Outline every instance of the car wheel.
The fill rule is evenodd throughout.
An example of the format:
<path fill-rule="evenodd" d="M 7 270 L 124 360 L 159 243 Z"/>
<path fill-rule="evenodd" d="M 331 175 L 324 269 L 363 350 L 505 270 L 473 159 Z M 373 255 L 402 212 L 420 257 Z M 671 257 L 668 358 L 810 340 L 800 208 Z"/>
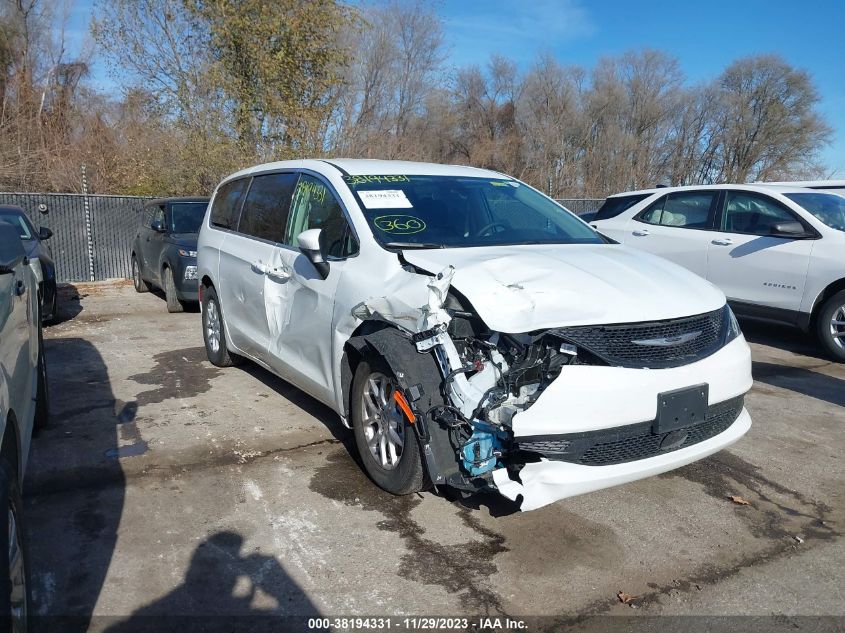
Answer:
<path fill-rule="evenodd" d="M 365 471 L 377 485 L 387 491 L 399 495 L 408 494 L 422 490 L 425 483 L 423 465 L 419 445 L 413 430 L 392 395 L 399 385 L 385 361 L 377 356 L 359 363 L 353 379 L 351 398 L 351 415 L 356 443 Z"/>
<path fill-rule="evenodd" d="M 48 379 L 42 329 L 39 327 L 38 341 L 39 347 L 37 367 L 37 385 L 36 404 L 34 420 L 34 428 L 38 430 L 45 428 L 49 422 L 49 402 Z"/>
<path fill-rule="evenodd" d="M 164 288 L 168 312 L 173 313 L 184 312 L 184 304 L 177 298 L 175 283 L 173 276 L 172 270 L 170 267 L 166 267 L 163 272 L 164 282 Z"/>
<path fill-rule="evenodd" d="M 151 288 L 150 284 L 141 278 L 141 274 L 136 257 L 133 255 L 131 259 L 132 273 L 134 288 L 137 293 L 142 293 L 149 292 Z"/>
<path fill-rule="evenodd" d="M 201 309 L 204 342 L 209 361 L 217 367 L 228 367 L 242 363 L 242 357 L 228 351 L 222 313 L 220 307 L 219 300 L 213 287 L 203 289 Z"/>
<path fill-rule="evenodd" d="M 816 321 L 818 338 L 826 350 L 839 362 L 845 362 L 845 291 L 840 291 L 825 301 L 820 310 Z"/>
<path fill-rule="evenodd" d="M 7 526 L 0 530 L 0 550 L 6 572 L 0 572 L 0 618 L 7 623 L 8 630 L 18 632 L 28 631 L 29 617 L 31 612 L 28 558 L 22 521 L 23 517 L 20 493 L 14 468 L 7 458 L 0 456 L 0 507 L 5 508 Z"/>
<path fill-rule="evenodd" d="M 52 325 L 56 323 L 58 319 L 58 307 L 57 290 L 55 287 L 53 290 L 53 294 L 49 312 L 45 316 L 43 319 L 43 323 L 47 325 Z"/>

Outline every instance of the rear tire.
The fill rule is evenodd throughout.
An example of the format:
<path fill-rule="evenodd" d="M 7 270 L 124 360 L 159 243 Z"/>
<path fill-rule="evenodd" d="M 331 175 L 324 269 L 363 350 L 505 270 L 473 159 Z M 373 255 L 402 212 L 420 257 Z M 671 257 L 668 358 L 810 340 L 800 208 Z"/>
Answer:
<path fill-rule="evenodd" d="M 145 293 L 150 291 L 151 287 L 149 283 L 143 280 L 136 256 L 133 253 L 131 260 L 133 283 L 136 293 Z"/>
<path fill-rule="evenodd" d="M 371 357 L 360 362 L 353 378 L 351 398 L 351 416 L 356 443 L 365 470 L 374 483 L 386 491 L 396 495 L 405 495 L 422 490 L 425 486 L 425 477 L 420 447 L 413 429 L 404 415 L 392 399 L 392 390 L 397 387 L 397 382 L 390 368 L 381 357 Z M 387 388 L 381 389 L 375 387 L 383 384 Z M 374 392 L 381 392 L 381 396 L 374 396 Z M 392 461 L 398 455 L 398 460 Z"/>
<path fill-rule="evenodd" d="M 0 506 L 6 514 L 6 524 L 0 531 L 0 568 L 7 571 L 0 571 L 0 619 L 7 624 L 9 631 L 28 631 L 31 611 L 29 567 L 28 554 L 23 526 L 23 517 L 20 491 L 14 467 L 4 455 L 0 460 Z"/>
<path fill-rule="evenodd" d="M 220 367 L 228 367 L 241 364 L 244 358 L 229 351 L 225 334 L 225 327 L 218 297 L 214 288 L 210 286 L 203 289 L 201 308 L 202 318 L 203 336 L 208 359 L 213 365 Z"/>
<path fill-rule="evenodd" d="M 816 333 L 819 341 L 827 352 L 836 360 L 840 362 L 845 362 L 845 289 L 830 297 L 823 303 L 816 320 Z"/>
<path fill-rule="evenodd" d="M 163 272 L 164 284 L 164 288 L 168 312 L 173 313 L 179 313 L 184 311 L 184 305 L 178 298 L 172 271 L 171 267 L 166 267 Z"/>
<path fill-rule="evenodd" d="M 41 328 L 39 328 L 38 341 L 39 345 L 38 360 L 38 367 L 36 405 L 34 419 L 34 430 L 40 430 L 44 428 L 48 425 L 50 416 L 49 407 L 49 389 L 43 335 Z"/>

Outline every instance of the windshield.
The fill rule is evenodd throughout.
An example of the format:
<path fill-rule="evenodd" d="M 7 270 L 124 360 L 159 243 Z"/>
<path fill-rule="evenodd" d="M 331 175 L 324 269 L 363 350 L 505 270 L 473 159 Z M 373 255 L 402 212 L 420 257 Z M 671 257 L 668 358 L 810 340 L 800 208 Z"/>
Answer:
<path fill-rule="evenodd" d="M 34 230 L 25 216 L 13 211 L 0 211 L 0 221 L 8 223 L 15 227 L 18 232 L 19 236 L 22 240 L 30 240 L 34 239 Z"/>
<path fill-rule="evenodd" d="M 786 193 L 785 196 L 798 204 L 828 226 L 841 231 L 845 231 L 845 197 L 835 194 L 818 192 L 820 193 Z"/>
<path fill-rule="evenodd" d="M 198 233 L 204 217 L 207 206 L 207 202 L 181 202 L 179 203 L 172 203 L 170 207 L 171 233 Z"/>
<path fill-rule="evenodd" d="M 523 184 L 513 180 L 447 176 L 357 175 L 345 177 L 345 181 L 357 197 L 362 210 L 376 239 L 385 246 L 407 248 L 437 248 L 529 244 L 548 244 L 605 243 L 598 234 L 560 206 Z"/>

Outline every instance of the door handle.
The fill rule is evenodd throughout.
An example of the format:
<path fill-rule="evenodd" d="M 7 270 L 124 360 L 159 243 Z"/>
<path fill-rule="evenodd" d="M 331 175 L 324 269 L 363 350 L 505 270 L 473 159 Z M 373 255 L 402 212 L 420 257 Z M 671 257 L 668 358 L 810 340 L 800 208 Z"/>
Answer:
<path fill-rule="evenodd" d="M 648 236 L 651 232 L 647 229 L 638 229 L 633 231 L 633 235 L 636 236 Z"/>
<path fill-rule="evenodd" d="M 711 241 L 712 245 L 728 246 L 733 244 L 733 240 L 729 238 L 716 238 Z"/>
<path fill-rule="evenodd" d="M 22 280 L 17 280 L 15 284 L 14 291 L 15 296 L 23 296 L 26 292 L 26 286 Z"/>

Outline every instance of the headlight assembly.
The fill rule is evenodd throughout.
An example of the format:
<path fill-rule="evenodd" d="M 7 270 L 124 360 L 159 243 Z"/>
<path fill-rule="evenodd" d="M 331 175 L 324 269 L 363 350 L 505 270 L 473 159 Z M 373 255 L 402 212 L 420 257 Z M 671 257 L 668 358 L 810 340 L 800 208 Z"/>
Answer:
<path fill-rule="evenodd" d="M 724 314 L 725 334 L 724 343 L 725 345 L 741 335 L 741 330 L 735 315 L 727 303 L 724 307 Z"/>
<path fill-rule="evenodd" d="M 194 258 L 197 256 L 197 252 L 193 250 L 185 250 L 180 248 L 179 250 L 178 248 L 178 254 L 183 257 L 190 257 Z"/>

